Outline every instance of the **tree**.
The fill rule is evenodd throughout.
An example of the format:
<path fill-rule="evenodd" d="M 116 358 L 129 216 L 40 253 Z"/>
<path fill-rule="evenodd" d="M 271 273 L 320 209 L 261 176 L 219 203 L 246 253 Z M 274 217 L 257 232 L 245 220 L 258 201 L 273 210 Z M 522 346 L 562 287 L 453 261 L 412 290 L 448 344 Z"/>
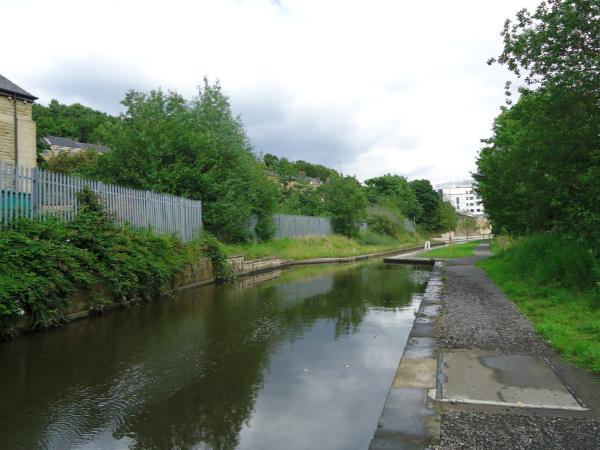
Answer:
<path fill-rule="evenodd" d="M 36 123 L 36 127 L 38 139 L 38 144 L 41 145 L 40 137 L 49 135 L 70 138 L 81 142 L 99 144 L 106 144 L 108 139 L 107 133 L 107 129 L 112 124 L 118 122 L 118 118 L 96 110 L 78 103 L 69 105 L 63 104 L 54 99 L 46 106 L 35 103 L 32 106 L 32 112 L 33 118 Z M 40 150 L 44 150 L 40 146 Z"/>
<path fill-rule="evenodd" d="M 518 11 L 515 22 L 507 19 L 502 34 L 504 41 L 504 49 L 500 56 L 489 60 L 488 65 L 497 62 L 507 66 L 509 70 L 520 77 L 525 76 L 526 85 L 545 87 L 558 87 L 587 93 L 597 98 L 600 84 L 600 3 L 596 0 L 548 0 L 541 3 L 533 13 L 525 9 Z"/>
<path fill-rule="evenodd" d="M 67 152 L 60 152 L 47 160 L 44 160 L 39 166 L 53 172 L 68 174 L 73 174 L 86 175 L 92 170 L 96 162 L 98 156 L 97 152 L 91 149 L 85 149 L 74 154 L 70 154 Z"/>
<path fill-rule="evenodd" d="M 298 176 L 298 171 L 294 164 L 284 157 L 280 158 L 274 155 L 268 153 L 263 156 L 263 160 L 266 167 L 274 173 L 279 179 L 283 183 L 287 183 L 292 180 Z"/>
<path fill-rule="evenodd" d="M 377 203 L 380 198 L 387 198 L 392 199 L 400 211 L 405 217 L 414 218 L 422 214 L 421 207 L 417 199 L 415 192 L 411 187 L 405 177 L 395 175 L 387 174 L 382 176 L 369 179 L 365 181 L 366 186 L 365 190 L 368 198 L 371 203 Z"/>
<path fill-rule="evenodd" d="M 456 212 L 454 208 L 450 202 L 445 201 L 440 204 L 440 223 L 441 229 L 446 230 L 450 233 L 450 232 L 455 230 L 457 225 L 457 216 Z"/>
<path fill-rule="evenodd" d="M 279 208 L 280 212 L 288 214 L 293 214 L 313 216 L 319 216 L 326 213 L 325 208 L 322 188 L 317 188 L 303 184 L 288 186 L 283 188 Z"/>
<path fill-rule="evenodd" d="M 600 205 L 597 200 L 600 196 L 600 146 L 598 137 L 600 133 L 600 114 L 593 100 L 588 96 L 555 88 L 531 92 L 525 92 L 517 103 L 500 114 L 494 123 L 493 136 L 485 141 L 486 146 L 481 150 L 477 163 L 477 172 L 474 176 L 477 182 L 477 189 L 484 202 L 487 213 L 495 229 L 520 234 L 554 230 L 585 239 L 592 237 L 596 243 L 600 243 Z"/>
<path fill-rule="evenodd" d="M 457 227 L 460 228 L 465 233 L 467 240 L 470 235 L 474 234 L 478 229 L 477 221 L 474 217 L 466 216 L 459 216 Z"/>
<path fill-rule="evenodd" d="M 106 181 L 182 196 L 203 201 L 203 221 L 207 230 L 226 242 L 244 241 L 250 238 L 248 223 L 251 215 L 256 214 L 260 220 L 257 229 L 260 239 L 267 239 L 272 229 L 269 225 L 276 203 L 277 186 L 266 177 L 264 167 L 254 155 L 240 118 L 232 115 L 228 97 L 224 95 L 218 82 L 210 85 L 206 78 L 196 97 L 189 102 L 177 93 L 156 90 L 146 93 L 129 91 L 122 103 L 127 109 L 110 131 L 112 152 L 99 156 L 94 175 Z"/>
<path fill-rule="evenodd" d="M 600 3 L 596 0 L 550 0 L 541 4 L 533 13 L 523 10 L 518 13 L 515 22 L 507 21 L 503 30 L 504 48 L 498 59 L 492 58 L 489 63 L 499 62 L 525 81 L 526 88 L 521 88 L 518 102 L 503 111 L 495 120 L 492 137 L 485 140 L 477 162 L 477 190 L 483 199 L 487 213 L 495 229 L 517 234 L 553 231 L 584 241 L 600 254 L 600 161 Z"/>
<path fill-rule="evenodd" d="M 298 173 L 303 172 L 306 177 L 315 178 L 319 178 L 322 182 L 326 182 L 328 178 L 340 175 L 334 170 L 319 164 L 314 164 L 301 160 L 299 160 L 294 163 L 294 165 Z"/>
<path fill-rule="evenodd" d="M 423 179 L 410 181 L 410 186 L 415 193 L 416 199 L 420 206 L 419 210 L 420 214 L 416 218 L 416 222 L 422 225 L 429 230 L 435 230 L 439 228 L 440 222 L 439 212 L 441 200 L 440 196 L 433 188 L 429 180 Z"/>
<path fill-rule="evenodd" d="M 347 176 L 345 177 L 335 177 L 323 186 L 325 208 L 332 216 L 332 222 L 335 232 L 348 236 L 356 236 L 366 215 L 367 199 L 358 181 L 352 177 Z"/>

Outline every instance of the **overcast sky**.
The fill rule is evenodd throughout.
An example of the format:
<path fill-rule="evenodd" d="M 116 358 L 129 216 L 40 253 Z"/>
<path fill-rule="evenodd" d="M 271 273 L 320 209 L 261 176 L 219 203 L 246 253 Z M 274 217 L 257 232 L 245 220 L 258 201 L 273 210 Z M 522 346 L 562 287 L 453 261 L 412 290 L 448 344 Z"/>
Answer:
<path fill-rule="evenodd" d="M 487 66 L 486 60 L 500 52 L 502 23 L 523 7 L 534 8 L 540 0 L 407 1 L 397 0 L 258 0 L 134 1 L 2 0 L 2 23 L 0 29 L 3 45 L 0 73 L 40 98 L 41 104 L 55 98 L 64 103 L 79 102 L 110 113 L 121 112 L 120 101 L 127 89 L 148 90 L 157 87 L 175 90 L 190 98 L 205 75 L 220 81 L 236 113 L 240 113 L 256 151 L 321 163 L 364 179 L 390 172 L 413 178 L 430 178 L 434 183 L 464 179 L 473 171 L 481 139 L 489 136 L 492 122 L 504 100 L 503 85 L 509 74 L 503 67 Z"/>

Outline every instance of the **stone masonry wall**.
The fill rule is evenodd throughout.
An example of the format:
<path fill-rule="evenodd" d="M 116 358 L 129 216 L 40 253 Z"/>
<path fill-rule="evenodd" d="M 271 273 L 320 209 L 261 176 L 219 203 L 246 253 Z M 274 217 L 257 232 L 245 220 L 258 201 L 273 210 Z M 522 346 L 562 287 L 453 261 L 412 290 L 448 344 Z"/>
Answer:
<path fill-rule="evenodd" d="M 17 106 L 18 128 L 19 165 L 27 167 L 36 167 L 36 125 L 32 118 L 32 103 L 17 99 Z M 14 163 L 14 103 L 11 97 L 0 95 L 0 161 Z"/>

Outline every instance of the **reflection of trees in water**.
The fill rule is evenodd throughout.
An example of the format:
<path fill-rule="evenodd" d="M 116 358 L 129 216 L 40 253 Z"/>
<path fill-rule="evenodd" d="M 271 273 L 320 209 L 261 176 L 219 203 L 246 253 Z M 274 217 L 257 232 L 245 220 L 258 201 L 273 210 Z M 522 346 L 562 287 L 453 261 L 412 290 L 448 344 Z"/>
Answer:
<path fill-rule="evenodd" d="M 419 289 L 410 278 L 407 269 L 378 264 L 360 266 L 354 270 L 337 272 L 331 275 L 332 287 L 328 292 L 307 299 L 282 312 L 282 316 L 289 323 L 312 323 L 319 319 L 327 319 L 335 321 L 335 329 L 336 337 L 355 331 L 363 320 L 369 307 L 395 308 L 408 305 L 414 292 Z"/>
<path fill-rule="evenodd" d="M 178 359 L 171 361 L 187 380 L 174 386 L 158 397 L 148 398 L 134 413 L 126 415 L 116 428 L 115 438 L 126 436 L 133 439 L 135 449 L 191 448 L 201 445 L 216 449 L 234 449 L 239 443 L 239 433 L 244 424 L 250 419 L 257 394 L 262 386 L 264 369 L 268 366 L 270 356 L 278 344 L 300 336 L 303 329 L 322 319 L 335 321 L 335 337 L 356 331 L 370 307 L 394 308 L 408 305 L 416 287 L 405 269 L 378 264 L 359 266 L 351 270 L 332 270 L 321 276 L 284 283 L 272 283 L 243 291 L 231 286 L 215 287 L 198 291 L 202 296 L 194 305 L 201 309 L 195 313 L 192 321 L 185 324 L 192 336 L 185 341 L 193 343 L 196 347 L 186 347 Z M 173 340 L 168 345 L 173 352 L 178 352 L 180 333 L 164 336 Z"/>
<path fill-rule="evenodd" d="M 225 288 L 212 290 L 215 298 L 201 316 L 204 339 L 202 353 L 202 364 L 210 363 L 209 369 L 202 372 L 189 383 L 156 403 L 148 402 L 139 413 L 128 416 L 118 428 L 115 437 L 127 436 L 135 440 L 135 448 L 189 448 L 202 443 L 213 449 L 229 449 L 238 446 L 239 433 L 243 425 L 251 416 L 256 396 L 262 385 L 262 373 L 277 343 L 299 335 L 302 329 L 321 319 L 335 320 L 336 337 L 356 330 L 364 318 L 369 306 L 390 308 L 407 305 L 415 288 L 406 271 L 379 265 L 367 265 L 354 270 L 336 271 L 323 276 L 281 284 L 275 284 L 245 291 Z"/>

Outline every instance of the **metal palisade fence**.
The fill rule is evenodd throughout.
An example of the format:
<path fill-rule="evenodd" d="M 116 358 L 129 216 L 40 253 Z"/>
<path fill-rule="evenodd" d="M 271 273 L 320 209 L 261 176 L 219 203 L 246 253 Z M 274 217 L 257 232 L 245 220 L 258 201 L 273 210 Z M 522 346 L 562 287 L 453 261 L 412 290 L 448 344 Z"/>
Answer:
<path fill-rule="evenodd" d="M 44 220 L 49 217 L 57 217 L 63 220 L 71 220 L 78 214 L 79 208 L 77 193 L 87 186 L 99 196 L 108 212 L 113 213 L 117 223 L 122 226 L 126 224 L 139 229 L 151 229 L 161 234 L 175 234 L 186 242 L 198 237 L 202 226 L 202 202 L 166 194 L 129 188 L 47 171 L 37 168 L 24 168 L 0 162 L 0 189 L 1 197 L 0 222 L 5 225 L 18 218 L 28 218 L 34 220 Z"/>

